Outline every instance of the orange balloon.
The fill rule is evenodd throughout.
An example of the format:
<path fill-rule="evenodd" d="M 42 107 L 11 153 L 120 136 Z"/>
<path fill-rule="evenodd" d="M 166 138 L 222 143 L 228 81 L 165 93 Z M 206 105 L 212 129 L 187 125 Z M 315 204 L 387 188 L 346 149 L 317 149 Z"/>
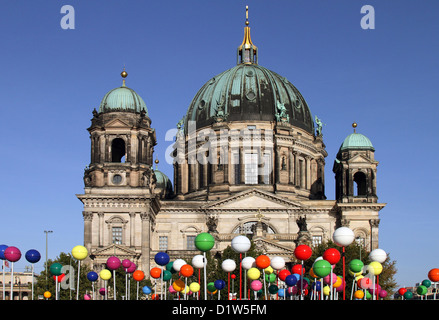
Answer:
<path fill-rule="evenodd" d="M 155 267 L 151 269 L 150 272 L 151 277 L 156 278 L 154 279 L 160 278 L 161 273 L 161 269 L 157 267 Z"/>
<path fill-rule="evenodd" d="M 255 260 L 256 266 L 259 268 L 264 269 L 270 266 L 270 260 L 268 256 L 264 255 L 259 255 Z"/>
<path fill-rule="evenodd" d="M 192 266 L 188 264 L 184 264 L 186 265 L 181 266 L 180 271 L 181 275 L 183 275 L 185 277 L 189 277 L 193 275 L 194 270 Z"/>
<path fill-rule="evenodd" d="M 439 282 L 439 269 L 437 268 L 433 268 L 435 269 L 431 269 L 428 274 L 428 278 L 433 282 Z"/>
<path fill-rule="evenodd" d="M 364 296 L 364 292 L 361 290 L 357 290 L 356 292 L 355 290 L 354 297 L 357 299 L 362 299 Z"/>
<path fill-rule="evenodd" d="M 173 282 L 172 287 L 178 292 L 183 291 L 185 288 L 185 283 L 180 279 L 178 279 Z"/>
<path fill-rule="evenodd" d="M 143 280 L 145 275 L 144 276 L 144 272 L 140 270 L 137 270 L 133 272 L 133 279 L 137 281 L 141 281 Z"/>

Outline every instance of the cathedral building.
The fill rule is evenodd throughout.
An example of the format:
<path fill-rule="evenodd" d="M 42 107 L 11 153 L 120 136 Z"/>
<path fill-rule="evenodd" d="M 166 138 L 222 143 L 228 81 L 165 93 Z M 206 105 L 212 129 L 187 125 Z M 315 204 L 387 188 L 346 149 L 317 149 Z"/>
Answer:
<path fill-rule="evenodd" d="M 154 146 L 158 143 L 145 102 L 134 90 L 126 86 L 127 71 L 122 72 L 122 86 L 110 90 L 102 99 L 99 107 L 94 110 L 89 130 L 91 142 L 91 160 L 84 173 L 84 193 L 77 196 L 84 206 L 84 245 L 89 251 L 88 263 L 96 270 L 102 269 L 108 257 L 113 255 L 134 261 L 147 275 L 154 264 L 154 255 L 160 251 L 166 251 L 172 259 L 182 258 L 189 262 L 194 255 L 199 254 L 193 242 L 200 232 L 210 232 L 215 238 L 214 252 L 224 250 L 236 235 L 247 235 L 266 255 L 283 257 L 287 262 L 292 260 L 295 247 L 301 243 L 313 245 L 331 238 L 335 229 L 344 225 L 353 231 L 357 240 L 369 250 L 378 248 L 379 211 L 386 205 L 378 202 L 376 181 L 378 162 L 374 158 L 375 149 L 368 138 L 355 130 L 342 143 L 333 164 L 336 188 L 335 200 L 327 200 L 325 193 L 325 167 L 327 155 L 323 138 L 321 121 L 313 116 L 304 98 L 293 84 L 284 77 L 258 64 L 258 49 L 251 40 L 249 23 L 247 15 L 242 44 L 238 46 L 236 65 L 207 81 L 195 95 L 183 119 L 178 122 L 173 154 L 174 182 L 154 166 Z"/>

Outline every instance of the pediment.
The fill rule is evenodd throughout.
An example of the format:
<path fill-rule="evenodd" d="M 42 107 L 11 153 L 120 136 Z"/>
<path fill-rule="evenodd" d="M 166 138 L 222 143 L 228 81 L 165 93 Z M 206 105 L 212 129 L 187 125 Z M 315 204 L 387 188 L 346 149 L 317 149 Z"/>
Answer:
<path fill-rule="evenodd" d="M 124 128 L 131 127 L 130 125 L 123 121 L 119 119 L 114 119 L 106 124 L 106 128 Z"/>
<path fill-rule="evenodd" d="M 250 209 L 279 209 L 296 208 L 300 208 L 303 206 L 301 204 L 275 195 L 271 193 L 259 190 L 260 189 L 250 189 L 234 195 L 225 199 L 219 200 L 215 202 L 208 205 L 204 206 L 205 209 Z"/>
<path fill-rule="evenodd" d="M 260 249 L 268 255 L 271 256 L 280 256 L 284 258 L 286 262 L 290 262 L 291 258 L 294 254 L 294 248 L 292 247 L 288 247 L 284 245 L 282 245 L 274 241 L 262 238 L 258 238 L 260 239 L 254 239 L 255 244 L 256 248 Z"/>
<path fill-rule="evenodd" d="M 359 164 L 364 163 L 370 164 L 375 162 L 365 156 L 361 154 L 357 154 L 349 160 L 349 163 L 355 163 Z"/>
<path fill-rule="evenodd" d="M 136 256 L 139 254 L 137 252 L 123 245 L 111 244 L 111 245 L 98 249 L 92 251 L 90 254 L 95 256 L 98 257 L 107 257 L 111 256 L 124 257 L 131 257 Z"/>

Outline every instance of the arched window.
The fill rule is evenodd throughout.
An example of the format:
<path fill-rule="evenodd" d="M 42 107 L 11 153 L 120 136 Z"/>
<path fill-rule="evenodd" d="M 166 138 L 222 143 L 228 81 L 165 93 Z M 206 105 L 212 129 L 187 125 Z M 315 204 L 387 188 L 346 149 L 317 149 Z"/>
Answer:
<path fill-rule="evenodd" d="M 122 162 L 122 160 L 125 156 L 126 152 L 125 147 L 125 142 L 123 139 L 119 138 L 115 138 L 112 142 L 111 148 L 112 156 L 112 162 Z"/>
<path fill-rule="evenodd" d="M 363 196 L 367 195 L 367 183 L 366 175 L 362 172 L 356 172 L 354 175 L 354 196 Z"/>
<path fill-rule="evenodd" d="M 251 235 L 255 233 L 256 229 L 257 221 L 252 221 L 244 223 L 233 230 L 233 233 L 243 234 L 247 235 Z M 275 232 L 270 226 L 262 222 L 262 227 L 264 231 L 270 234 L 274 234 Z"/>

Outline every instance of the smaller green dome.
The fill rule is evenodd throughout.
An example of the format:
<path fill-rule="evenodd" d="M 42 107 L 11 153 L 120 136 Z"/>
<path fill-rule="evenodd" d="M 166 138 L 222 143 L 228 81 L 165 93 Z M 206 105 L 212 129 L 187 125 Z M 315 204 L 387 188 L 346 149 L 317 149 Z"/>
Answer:
<path fill-rule="evenodd" d="M 156 179 L 156 189 L 159 189 L 164 196 L 168 196 L 172 194 L 173 192 L 171 180 L 169 179 L 167 175 L 160 171 L 156 169 L 155 168 L 154 172 Z"/>
<path fill-rule="evenodd" d="M 350 149 L 361 150 L 370 150 L 374 151 L 375 150 L 370 140 L 365 136 L 359 133 L 353 133 L 346 137 L 343 143 L 340 148 L 341 151 Z"/>
<path fill-rule="evenodd" d="M 139 113 L 143 111 L 148 115 L 147 107 L 143 100 L 134 90 L 123 85 L 123 86 L 110 90 L 103 98 L 99 108 L 99 112 L 123 111 L 127 111 Z"/>

